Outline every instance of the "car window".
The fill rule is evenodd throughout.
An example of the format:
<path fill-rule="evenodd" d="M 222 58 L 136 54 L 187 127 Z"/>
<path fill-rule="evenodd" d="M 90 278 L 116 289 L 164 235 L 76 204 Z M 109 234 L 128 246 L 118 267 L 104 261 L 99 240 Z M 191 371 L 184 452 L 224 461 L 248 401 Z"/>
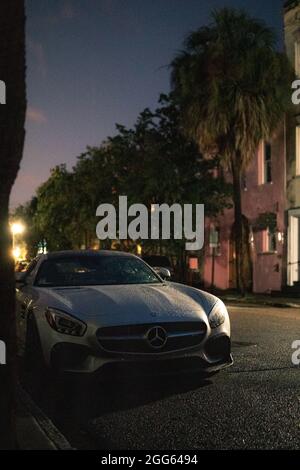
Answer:
<path fill-rule="evenodd" d="M 143 262 L 137 258 L 122 256 L 82 256 L 62 257 L 45 260 L 42 264 L 38 272 L 36 279 L 36 285 L 42 287 L 65 286 L 104 285 L 140 284 L 157 283 L 161 283 L 159 277 Z"/>

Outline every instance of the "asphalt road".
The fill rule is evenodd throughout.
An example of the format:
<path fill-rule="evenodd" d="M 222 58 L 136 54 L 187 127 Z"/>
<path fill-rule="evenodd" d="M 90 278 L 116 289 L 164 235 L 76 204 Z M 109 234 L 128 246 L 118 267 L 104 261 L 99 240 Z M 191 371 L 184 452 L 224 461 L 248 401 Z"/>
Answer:
<path fill-rule="evenodd" d="M 37 402 L 49 415 L 75 447 L 89 449 L 153 449 L 157 450 L 194 449 L 300 449 L 300 367 L 292 364 L 291 357 L 293 352 L 291 345 L 294 340 L 300 339 L 300 311 L 296 309 L 245 307 L 229 307 L 232 325 L 234 366 L 203 382 L 196 378 L 182 377 L 156 378 L 106 384 L 98 387 L 72 387 L 63 390 L 53 382 L 37 391 L 31 383 L 25 384 Z"/>

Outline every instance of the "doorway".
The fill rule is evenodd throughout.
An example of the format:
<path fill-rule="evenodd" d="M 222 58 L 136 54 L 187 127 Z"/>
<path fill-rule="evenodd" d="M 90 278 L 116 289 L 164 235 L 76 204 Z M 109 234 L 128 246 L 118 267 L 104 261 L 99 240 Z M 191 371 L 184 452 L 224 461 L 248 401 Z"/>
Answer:
<path fill-rule="evenodd" d="M 300 281 L 300 261 L 299 257 L 300 251 L 300 209 L 294 209 L 289 211 L 288 218 L 288 267 L 287 271 L 288 277 L 287 281 L 288 285 L 292 286 L 296 282 Z"/>

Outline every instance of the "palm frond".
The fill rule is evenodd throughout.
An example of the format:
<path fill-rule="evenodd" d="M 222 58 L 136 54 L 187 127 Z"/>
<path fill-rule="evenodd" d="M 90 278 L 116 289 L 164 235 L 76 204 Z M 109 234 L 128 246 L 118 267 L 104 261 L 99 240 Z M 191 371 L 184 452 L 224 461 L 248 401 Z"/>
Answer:
<path fill-rule="evenodd" d="M 183 125 L 187 133 L 197 141 L 202 151 L 214 150 L 222 153 L 224 161 L 231 159 L 234 152 L 242 157 L 241 167 L 246 167 L 254 154 L 260 140 L 269 137 L 277 126 L 287 107 L 292 75 L 291 67 L 285 56 L 276 50 L 276 35 L 263 21 L 252 18 L 244 11 L 226 8 L 212 12 L 212 23 L 190 34 L 185 41 L 185 48 L 176 56 L 171 64 L 171 84 L 182 110 Z"/>

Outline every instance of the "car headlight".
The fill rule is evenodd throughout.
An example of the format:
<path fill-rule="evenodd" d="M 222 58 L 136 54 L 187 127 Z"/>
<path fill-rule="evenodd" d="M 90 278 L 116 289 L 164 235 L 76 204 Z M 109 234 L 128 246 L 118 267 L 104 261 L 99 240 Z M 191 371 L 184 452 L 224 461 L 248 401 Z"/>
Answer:
<path fill-rule="evenodd" d="M 73 336 L 83 336 L 88 326 L 83 322 L 74 317 L 59 310 L 52 308 L 48 308 L 45 313 L 48 322 L 51 328 L 60 333 Z"/>
<path fill-rule="evenodd" d="M 221 302 L 217 302 L 213 308 L 211 312 L 208 317 L 209 323 L 211 328 L 213 329 L 218 327 L 224 323 L 226 318 L 226 315 L 227 311 L 225 305 Z"/>

